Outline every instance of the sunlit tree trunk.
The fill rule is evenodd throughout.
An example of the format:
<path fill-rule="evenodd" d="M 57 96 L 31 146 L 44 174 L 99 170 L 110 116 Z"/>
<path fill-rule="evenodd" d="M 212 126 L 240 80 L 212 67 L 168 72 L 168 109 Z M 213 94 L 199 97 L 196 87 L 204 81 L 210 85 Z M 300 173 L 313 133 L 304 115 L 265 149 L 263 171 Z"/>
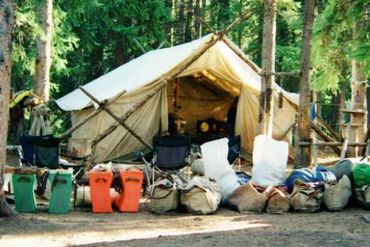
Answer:
<path fill-rule="evenodd" d="M 186 12 L 185 19 L 185 32 L 184 37 L 185 35 L 184 41 L 187 42 L 191 41 L 192 39 L 192 32 L 193 16 L 190 10 L 193 10 L 193 5 L 192 0 L 188 0 L 183 2 L 187 5 L 186 8 L 185 14 Z"/>
<path fill-rule="evenodd" d="M 258 134 L 265 134 L 272 137 L 273 117 L 273 102 L 272 87 L 276 76 L 267 73 L 275 73 L 275 68 L 276 26 L 276 4 L 275 0 L 264 0 L 264 12 L 263 31 L 262 54 L 262 71 L 268 75 L 262 76 L 260 101 L 259 122 Z"/>
<path fill-rule="evenodd" d="M 351 82 L 351 105 L 353 111 L 358 111 L 358 113 L 351 114 L 351 122 L 352 126 L 349 138 L 349 142 L 363 142 L 365 139 L 367 128 L 367 119 L 366 115 L 367 109 L 366 103 L 367 103 L 366 97 L 367 79 L 366 75 L 364 72 L 363 64 L 355 60 L 352 61 Z M 347 155 L 350 157 L 359 157 L 362 153 L 362 148 L 356 147 L 349 147 Z"/>
<path fill-rule="evenodd" d="M 3 189 L 4 179 L 4 172 L 6 161 L 6 149 L 8 128 L 9 112 L 10 88 L 11 65 L 12 49 L 12 41 L 14 21 L 14 6 L 12 0 L 0 0 L 0 73 L 0 118 L 1 122 L 0 127 L 0 216 L 11 216 L 15 214 L 13 212 L 6 202 Z"/>
<path fill-rule="evenodd" d="M 180 43 L 180 44 L 185 42 L 185 25 L 186 27 L 185 18 L 185 6 L 180 2 L 179 1 L 178 14 L 178 21 L 177 23 L 178 27 L 177 38 L 178 38 L 177 42 Z"/>
<path fill-rule="evenodd" d="M 39 96 L 41 100 L 45 102 L 49 100 L 50 86 L 50 78 L 51 56 L 52 27 L 52 14 L 53 4 L 52 0 L 38 0 L 37 3 L 37 9 L 39 24 L 41 31 L 39 36 L 36 41 L 37 47 L 37 54 L 35 68 L 35 76 L 34 93 Z"/>
<path fill-rule="evenodd" d="M 201 22 L 197 19 L 193 21 L 195 21 L 194 30 L 194 38 L 200 38 L 201 36 Z M 201 16 L 201 1 L 199 0 L 195 0 L 194 9 L 194 13 L 195 11 L 196 15 Z"/>
<path fill-rule="evenodd" d="M 304 18 L 303 41 L 301 61 L 300 71 L 301 69 L 300 84 L 298 114 L 298 129 L 296 153 L 295 162 L 295 167 L 306 167 L 311 165 L 311 146 L 307 147 L 303 147 L 298 144 L 301 142 L 311 142 L 310 108 L 310 80 L 311 58 L 311 53 L 312 43 L 311 45 L 313 23 L 314 21 L 315 4 L 315 0 L 306 0 L 304 7 Z"/>

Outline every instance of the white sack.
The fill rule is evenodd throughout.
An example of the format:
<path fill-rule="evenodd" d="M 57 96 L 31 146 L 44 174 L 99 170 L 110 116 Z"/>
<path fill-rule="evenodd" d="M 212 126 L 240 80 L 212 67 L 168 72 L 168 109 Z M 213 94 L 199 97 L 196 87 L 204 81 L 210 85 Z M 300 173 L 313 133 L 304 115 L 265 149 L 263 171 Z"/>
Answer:
<path fill-rule="evenodd" d="M 283 184 L 285 177 L 285 172 L 287 165 L 289 144 L 284 141 L 277 141 L 268 136 L 264 135 L 259 135 L 254 139 L 253 157 L 252 182 L 264 187 L 273 186 L 277 186 Z"/>
<path fill-rule="evenodd" d="M 205 143 L 201 145 L 201 150 L 202 152 L 205 176 L 215 179 L 217 183 L 221 190 L 222 197 L 222 201 L 225 202 L 233 191 L 240 186 L 238 182 L 237 177 L 235 172 L 229 164 L 227 159 L 228 151 L 228 138 L 223 138 L 217 140 Z"/>

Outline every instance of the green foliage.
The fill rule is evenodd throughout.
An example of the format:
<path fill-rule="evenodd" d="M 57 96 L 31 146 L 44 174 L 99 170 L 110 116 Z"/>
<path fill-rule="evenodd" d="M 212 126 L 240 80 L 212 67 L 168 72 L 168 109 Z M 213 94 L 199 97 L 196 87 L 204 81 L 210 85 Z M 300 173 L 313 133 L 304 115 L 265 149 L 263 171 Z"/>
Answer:
<path fill-rule="evenodd" d="M 215 30 L 221 30 L 225 28 L 246 9 L 253 9 L 253 15 L 236 26 L 228 35 L 257 65 L 261 65 L 262 34 L 263 22 L 263 0 L 182 0 L 186 5 L 181 5 L 179 0 L 174 1 L 170 0 L 91 0 L 87 1 L 75 0 L 54 0 L 51 80 L 52 84 L 52 97 L 57 98 L 144 53 L 137 43 L 147 51 L 163 46 L 174 45 L 206 35 L 211 31 L 204 24 L 200 24 L 186 9 L 190 7 L 194 10 Z M 365 63 L 368 75 L 370 70 L 370 46 L 369 37 L 370 23 L 365 15 L 370 9 L 370 0 L 317 0 L 318 7 L 314 29 L 313 52 L 314 88 L 326 93 L 323 97 L 333 98 L 331 92 L 337 92 L 339 83 L 348 82 L 351 58 Z M 17 90 L 32 88 L 36 51 L 36 39 L 41 33 L 36 16 L 36 7 L 40 0 L 16 0 L 17 5 L 12 74 L 12 86 Z M 276 71 L 299 71 L 302 41 L 303 0 L 277 0 L 277 24 Z M 297 92 L 299 87 L 299 77 L 277 77 L 278 83 L 288 90 Z M 58 121 L 59 131 L 67 121 Z M 60 117 L 57 106 L 52 106 L 54 112 Z M 352 26 L 356 26 L 354 35 Z"/>
<path fill-rule="evenodd" d="M 338 83 L 344 80 L 349 72 L 348 68 L 352 58 L 361 61 L 365 64 L 365 74 L 370 75 L 370 24 L 366 12 L 370 7 L 370 0 L 357 1 L 353 0 L 329 0 L 318 17 L 315 24 L 313 50 L 313 61 L 315 72 L 313 87 L 317 90 L 323 91 L 326 90 L 338 91 Z"/>

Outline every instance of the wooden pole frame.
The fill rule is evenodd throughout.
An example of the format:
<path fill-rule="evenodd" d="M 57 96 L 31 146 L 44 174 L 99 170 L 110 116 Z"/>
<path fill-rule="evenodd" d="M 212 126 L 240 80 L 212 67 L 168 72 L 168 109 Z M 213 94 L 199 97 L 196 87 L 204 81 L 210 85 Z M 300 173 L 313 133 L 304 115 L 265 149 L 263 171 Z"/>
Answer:
<path fill-rule="evenodd" d="M 78 88 L 96 103 L 107 113 L 114 119 L 118 122 L 131 134 L 145 146 L 149 148 L 150 150 L 154 150 L 153 149 L 152 145 L 147 142 L 137 135 L 135 131 L 123 121 L 120 121 L 120 118 L 115 115 L 117 114 L 114 113 L 102 103 L 95 97 L 91 94 L 85 89 L 81 86 Z"/>
<path fill-rule="evenodd" d="M 98 109 L 91 113 L 85 118 L 80 121 L 62 134 L 62 135 L 59 136 L 59 139 L 63 140 L 65 139 L 71 134 L 81 127 L 91 119 L 102 111 L 104 110 L 102 108 L 98 108 Z M 103 104 L 107 107 L 128 91 L 124 90 L 123 91 L 114 97 L 111 101 L 107 102 L 103 102 Z"/>
<path fill-rule="evenodd" d="M 103 132 L 96 136 L 96 138 L 92 141 L 91 146 L 94 147 L 106 137 L 110 134 L 119 126 L 120 126 L 120 122 L 124 122 L 138 109 L 142 106 L 151 98 L 165 86 L 167 84 L 162 84 L 162 85 L 148 94 L 140 101 L 133 105 L 125 114 L 120 117 L 118 121 L 114 123 L 109 127 L 103 131 Z"/>

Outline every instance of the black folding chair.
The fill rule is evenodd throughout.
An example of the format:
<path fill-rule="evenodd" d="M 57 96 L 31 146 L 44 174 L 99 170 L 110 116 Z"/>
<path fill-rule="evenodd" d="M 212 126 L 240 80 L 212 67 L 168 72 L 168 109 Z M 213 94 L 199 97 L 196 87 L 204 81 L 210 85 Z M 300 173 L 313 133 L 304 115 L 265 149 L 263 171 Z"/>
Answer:
<path fill-rule="evenodd" d="M 149 179 L 149 176 L 147 168 L 151 167 L 152 173 L 151 175 L 153 184 L 155 181 L 155 173 L 156 171 L 163 175 L 163 174 L 168 173 L 178 173 L 178 170 L 188 165 L 187 159 L 190 153 L 191 140 L 188 136 L 182 135 L 168 135 L 166 136 L 157 136 L 153 138 L 153 157 L 151 162 L 146 161 L 143 157 L 143 159 L 146 165 L 146 175 Z M 148 178 L 148 184 L 150 183 Z"/>
<path fill-rule="evenodd" d="M 20 153 L 21 163 L 29 166 L 46 167 L 51 169 L 55 169 L 59 167 L 59 158 L 60 150 L 59 146 L 60 142 L 58 138 L 54 138 L 52 135 L 40 136 L 31 136 L 25 135 L 21 137 L 21 144 L 22 150 Z"/>

